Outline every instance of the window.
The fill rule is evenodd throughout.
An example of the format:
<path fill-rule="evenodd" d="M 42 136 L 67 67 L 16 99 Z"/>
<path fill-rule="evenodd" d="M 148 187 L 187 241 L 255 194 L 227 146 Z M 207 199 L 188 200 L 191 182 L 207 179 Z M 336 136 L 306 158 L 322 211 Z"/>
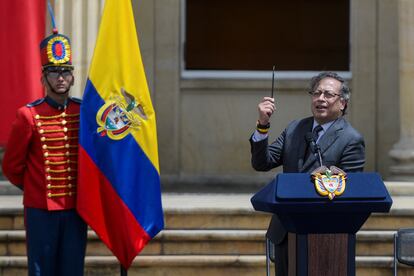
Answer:
<path fill-rule="evenodd" d="M 343 71 L 349 71 L 350 55 L 349 31 L 350 5 L 349 0 L 258 0 L 254 1 L 242 0 L 186 0 L 186 16 L 184 57 L 186 70 L 270 70 L 274 64 L 277 71 L 320 71 L 324 70 Z"/>

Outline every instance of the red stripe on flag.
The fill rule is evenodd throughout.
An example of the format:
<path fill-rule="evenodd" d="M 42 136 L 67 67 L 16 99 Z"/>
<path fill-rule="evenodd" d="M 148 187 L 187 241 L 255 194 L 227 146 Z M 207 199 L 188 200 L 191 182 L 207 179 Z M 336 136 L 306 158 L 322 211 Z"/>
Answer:
<path fill-rule="evenodd" d="M 102 174 L 84 149 L 80 146 L 79 153 L 79 161 L 82 165 L 82 169 L 79 169 L 79 181 L 88 185 L 79 185 L 78 190 L 77 207 L 78 211 L 85 220 L 114 254 L 125 268 L 128 269 L 136 255 L 141 251 L 151 238 L 139 224 L 128 208 L 119 197 L 105 176 Z"/>

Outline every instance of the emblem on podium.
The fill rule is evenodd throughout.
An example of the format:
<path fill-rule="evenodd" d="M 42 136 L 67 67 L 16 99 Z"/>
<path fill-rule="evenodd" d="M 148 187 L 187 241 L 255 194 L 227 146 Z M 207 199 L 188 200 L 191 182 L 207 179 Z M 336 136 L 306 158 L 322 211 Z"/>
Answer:
<path fill-rule="evenodd" d="M 321 196 L 328 196 L 329 200 L 333 200 L 335 196 L 339 196 L 345 191 L 346 183 L 346 173 L 342 170 L 334 166 L 328 168 L 325 166 L 321 166 L 313 171 L 311 174 L 313 179 L 316 190 Z"/>

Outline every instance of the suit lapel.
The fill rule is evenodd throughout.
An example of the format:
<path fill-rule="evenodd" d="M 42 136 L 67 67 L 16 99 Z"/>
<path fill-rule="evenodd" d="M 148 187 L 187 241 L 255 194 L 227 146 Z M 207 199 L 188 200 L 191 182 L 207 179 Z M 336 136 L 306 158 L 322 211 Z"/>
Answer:
<path fill-rule="evenodd" d="M 331 145 L 332 145 L 339 136 L 338 131 L 343 129 L 344 123 L 344 119 L 341 117 L 335 121 L 327 131 L 321 138 L 318 143 L 320 147 L 322 155 Z"/>
<path fill-rule="evenodd" d="M 312 166 L 317 160 L 316 155 L 312 153 L 311 153 L 305 161 L 301 169 L 300 168 L 300 172 L 306 172 L 308 168 Z"/>
<path fill-rule="evenodd" d="M 313 119 L 311 116 L 308 120 L 304 121 L 304 122 L 302 126 L 298 128 L 299 132 L 297 136 L 298 137 L 298 141 L 296 141 L 299 147 L 297 154 L 298 154 L 297 158 L 298 162 L 298 169 L 300 172 L 302 167 L 306 161 L 307 160 L 304 160 L 307 148 L 308 147 L 306 139 L 306 135 L 307 133 L 312 131 Z"/>

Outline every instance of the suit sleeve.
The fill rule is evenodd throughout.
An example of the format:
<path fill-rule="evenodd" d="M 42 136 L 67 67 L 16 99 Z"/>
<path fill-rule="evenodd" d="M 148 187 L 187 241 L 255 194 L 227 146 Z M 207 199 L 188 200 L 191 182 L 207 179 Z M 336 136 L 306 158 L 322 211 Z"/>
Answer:
<path fill-rule="evenodd" d="M 286 134 L 286 130 L 284 130 L 280 136 L 270 145 L 268 145 L 268 138 L 257 142 L 254 142 L 250 137 L 251 153 L 251 160 L 252 166 L 255 170 L 260 171 L 268 171 L 276 167 L 281 165 L 283 160 L 283 151 L 285 138 Z"/>
<path fill-rule="evenodd" d="M 31 116 L 30 111 L 26 108 L 22 108 L 17 111 L 17 115 L 15 120 L 12 125 L 12 129 L 8 141 L 4 155 L 3 162 L 2 166 L 4 175 L 8 178 L 10 182 L 16 185 L 23 190 L 23 177 L 26 167 L 26 158 L 30 142 L 32 135 L 32 131 Z"/>
<path fill-rule="evenodd" d="M 340 167 L 346 172 L 362 172 L 364 167 L 365 161 L 365 144 L 363 138 L 360 136 L 355 139 L 351 140 L 345 148 L 342 155 L 340 162 Z"/>

